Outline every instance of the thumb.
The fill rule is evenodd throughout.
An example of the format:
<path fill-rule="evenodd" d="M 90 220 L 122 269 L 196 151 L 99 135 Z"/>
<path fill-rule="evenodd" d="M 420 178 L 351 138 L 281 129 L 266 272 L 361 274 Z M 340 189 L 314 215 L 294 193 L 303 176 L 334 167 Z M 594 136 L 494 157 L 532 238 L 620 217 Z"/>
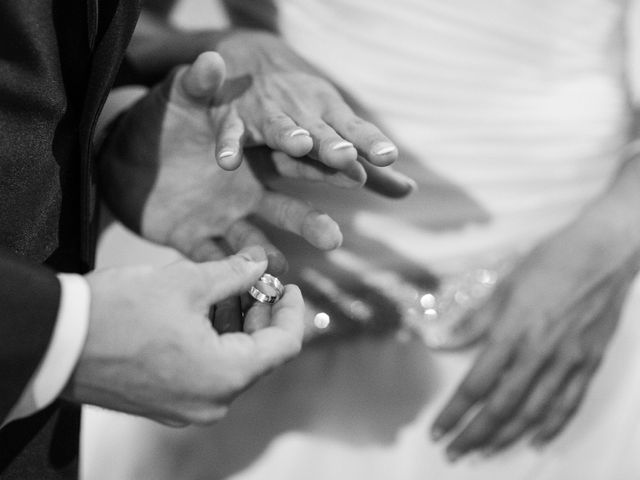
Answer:
<path fill-rule="evenodd" d="M 237 254 L 230 256 L 223 260 L 198 264 L 198 268 L 202 271 L 210 302 L 214 303 L 232 296 L 244 293 L 255 283 L 266 270 L 268 262 L 265 250 L 258 246 L 253 246 L 240 250 Z"/>
<path fill-rule="evenodd" d="M 207 104 L 213 99 L 216 93 L 224 81 L 226 69 L 224 61 L 218 53 L 212 51 L 208 51 L 199 55 L 195 61 L 189 66 L 179 72 L 174 81 L 174 93 L 180 98 L 175 98 L 172 94 L 172 98 L 179 101 L 181 99 L 191 102 Z"/>

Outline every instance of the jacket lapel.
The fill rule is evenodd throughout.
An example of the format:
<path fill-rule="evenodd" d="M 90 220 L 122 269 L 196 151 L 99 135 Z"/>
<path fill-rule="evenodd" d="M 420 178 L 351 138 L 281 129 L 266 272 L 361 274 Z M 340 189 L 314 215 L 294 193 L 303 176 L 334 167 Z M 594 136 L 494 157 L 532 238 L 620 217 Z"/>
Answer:
<path fill-rule="evenodd" d="M 80 123 L 81 173 L 81 197 L 82 258 L 88 270 L 93 267 L 97 226 L 97 177 L 92 158 L 93 138 L 96 122 L 116 77 L 126 49 L 134 30 L 140 10 L 140 0 L 88 0 L 89 42 L 96 46 L 92 57 L 86 100 Z"/>

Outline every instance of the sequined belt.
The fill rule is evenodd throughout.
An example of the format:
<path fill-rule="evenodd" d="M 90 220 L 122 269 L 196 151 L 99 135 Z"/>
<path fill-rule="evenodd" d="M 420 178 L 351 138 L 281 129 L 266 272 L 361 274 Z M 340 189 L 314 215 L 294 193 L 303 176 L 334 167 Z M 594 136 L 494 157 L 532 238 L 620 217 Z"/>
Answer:
<path fill-rule="evenodd" d="M 307 340 L 327 338 L 347 338 L 355 335 L 395 333 L 400 341 L 416 334 L 432 349 L 456 349 L 469 345 L 482 336 L 488 326 L 479 324 L 470 313 L 490 296 L 499 280 L 511 269 L 517 257 L 513 254 L 483 262 L 481 266 L 469 268 L 460 273 L 436 277 L 425 272 L 424 281 L 409 280 L 402 274 L 388 270 L 374 269 L 366 262 L 348 253 L 340 253 L 337 260 L 343 268 L 347 267 L 357 281 L 334 278 L 317 268 L 307 267 L 300 272 L 300 283 L 307 301 L 309 312 L 306 321 L 306 336 Z"/>

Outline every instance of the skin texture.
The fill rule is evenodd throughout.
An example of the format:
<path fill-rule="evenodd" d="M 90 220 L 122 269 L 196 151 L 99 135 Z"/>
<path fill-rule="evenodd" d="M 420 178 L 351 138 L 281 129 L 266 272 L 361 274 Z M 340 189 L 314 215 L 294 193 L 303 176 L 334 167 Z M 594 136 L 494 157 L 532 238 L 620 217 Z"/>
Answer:
<path fill-rule="evenodd" d="M 261 32 L 236 30 L 223 37 L 216 48 L 227 63 L 230 82 L 222 92 L 223 102 L 229 106 L 229 111 L 222 114 L 217 120 L 221 126 L 217 153 L 225 150 L 238 151 L 238 145 L 233 141 L 241 127 L 236 127 L 237 118 L 242 118 L 250 141 L 263 144 L 294 157 L 308 155 L 328 167 L 340 170 L 359 167 L 358 154 L 367 161 L 378 166 L 386 166 L 396 161 L 398 152 L 394 145 L 377 127 L 357 116 L 331 84 L 320 76 L 304 61 L 284 46 L 283 42 L 273 35 Z M 239 162 L 240 157 L 227 157 L 221 165 L 226 168 L 235 168 Z M 361 175 L 366 178 L 365 170 L 360 166 Z M 227 137 L 226 132 L 234 132 Z"/>
<path fill-rule="evenodd" d="M 496 290 L 487 303 L 469 317 L 468 321 L 480 321 L 492 325 L 485 343 L 468 373 L 434 422 L 431 436 L 437 440 L 450 433 L 446 449 L 448 457 L 453 461 L 468 453 L 480 450 L 489 456 L 527 436 L 535 446 L 544 446 L 562 431 L 578 409 L 593 376 L 606 352 L 608 344 L 616 329 L 625 297 L 640 265 L 640 220 L 637 215 L 640 163 L 637 156 L 626 163 L 608 191 L 587 208 L 574 222 L 541 243 L 528 254 Z"/>
<path fill-rule="evenodd" d="M 299 235 L 318 248 L 327 250 L 338 247 L 343 239 L 339 227 L 331 218 L 304 202 L 266 189 L 246 163 L 231 172 L 219 167 L 212 156 L 215 146 L 214 136 L 217 131 L 212 118 L 218 108 L 210 106 L 224 79 L 224 63 L 218 54 L 209 52 L 201 55 L 190 67 L 183 67 L 132 107 L 118 122 L 102 151 L 101 162 L 105 198 L 113 211 L 126 225 L 152 241 L 175 248 L 190 258 L 199 261 L 221 258 L 229 248 L 234 251 L 248 245 L 260 244 L 268 252 L 271 272 L 277 274 L 286 268 L 284 257 L 245 217 L 255 215 L 268 223 Z"/>
<path fill-rule="evenodd" d="M 280 301 L 272 306 L 255 304 L 246 309 L 246 316 L 254 324 L 259 323 L 263 328 L 221 335 L 212 328 L 208 315 L 210 306 L 220 300 L 246 291 L 266 269 L 267 261 L 264 251 L 256 246 L 224 260 L 197 264 L 183 261 L 162 267 L 142 266 L 95 271 L 87 276 L 92 295 L 88 337 L 75 372 L 63 395 L 67 400 L 96 405 L 110 409 L 143 416 L 173 426 L 211 423 L 224 416 L 232 400 L 262 375 L 296 355 L 300 351 L 303 328 L 302 319 L 304 306 L 298 287 L 289 285 Z"/>
<path fill-rule="evenodd" d="M 364 184 L 382 195 L 402 198 L 415 188 L 414 182 L 406 176 L 394 171 L 388 166 L 398 158 L 397 148 L 344 93 L 340 91 L 319 71 L 299 56 L 279 36 L 263 31 L 235 28 L 229 31 L 204 30 L 188 31 L 177 29 L 168 23 L 166 19 L 149 11 L 155 5 L 152 1 L 143 13 L 129 48 L 129 58 L 143 77 L 160 78 L 177 65 L 193 62 L 201 52 L 216 50 L 224 57 L 228 71 L 227 79 L 216 100 L 216 108 L 212 115 L 216 131 L 215 158 L 224 169 L 232 170 L 242 163 L 242 146 L 266 145 L 283 154 L 274 160 L 276 171 L 283 176 L 324 181 L 340 187 L 358 187 Z"/>
<path fill-rule="evenodd" d="M 146 238 L 176 248 L 200 264 L 186 261 L 160 268 L 136 267 L 99 271 L 88 275 L 92 299 L 88 338 L 74 374 L 64 396 L 69 400 L 145 416 L 170 425 L 205 424 L 223 417 L 231 401 L 259 377 L 299 352 L 303 333 L 303 303 L 298 287 L 288 286 L 282 299 L 271 307 L 238 300 L 268 267 L 273 273 L 286 267 L 283 257 L 247 218 L 251 214 L 271 225 L 295 233 L 321 249 L 333 249 L 343 241 L 338 225 L 330 218 L 301 201 L 265 189 L 246 161 L 232 172 L 221 169 L 214 159 L 216 98 L 224 79 L 225 67 L 221 56 L 207 51 L 192 64 L 181 68 L 134 104 L 119 118 L 100 150 L 101 182 L 104 198 L 119 219 Z M 247 333 L 238 332 L 219 334 L 210 322 L 211 309 L 233 320 L 237 330 L 243 317 L 251 325 L 261 325 Z M 223 260 L 211 261 L 225 256 L 232 249 L 241 253 Z"/>

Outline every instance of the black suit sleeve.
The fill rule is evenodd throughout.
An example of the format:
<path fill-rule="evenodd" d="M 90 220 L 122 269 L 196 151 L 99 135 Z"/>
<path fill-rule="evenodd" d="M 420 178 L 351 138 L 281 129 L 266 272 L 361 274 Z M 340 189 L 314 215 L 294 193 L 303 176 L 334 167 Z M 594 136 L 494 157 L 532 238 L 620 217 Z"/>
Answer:
<path fill-rule="evenodd" d="M 60 285 L 55 273 L 42 266 L 30 264 L 18 256 L 0 249 L 0 421 L 4 419 L 18 399 L 46 351 L 57 316 L 60 296 Z"/>

